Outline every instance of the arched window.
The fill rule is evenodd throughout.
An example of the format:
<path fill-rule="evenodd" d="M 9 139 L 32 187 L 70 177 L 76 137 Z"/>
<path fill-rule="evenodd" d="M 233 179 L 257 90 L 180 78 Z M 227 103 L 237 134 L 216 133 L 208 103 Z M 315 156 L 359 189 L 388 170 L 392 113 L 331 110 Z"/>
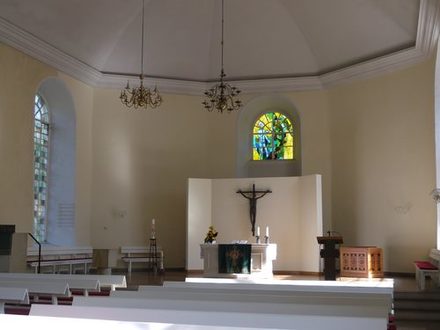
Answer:
<path fill-rule="evenodd" d="M 38 240 L 44 242 L 46 239 L 47 213 L 48 189 L 48 175 L 49 153 L 49 130 L 50 126 L 49 122 L 49 112 L 43 98 L 38 93 L 35 97 L 34 110 L 34 182 L 33 186 L 34 196 L 34 234 Z"/>
<path fill-rule="evenodd" d="M 239 113 L 237 123 L 237 169 L 236 173 L 237 177 L 249 178 L 262 177 L 298 176 L 302 175 L 301 139 L 301 122 L 298 110 L 290 98 L 276 94 L 271 95 L 260 95 L 247 102 Z M 268 146 L 272 148 L 264 153 L 262 151 L 264 135 Z M 277 140 L 276 133 L 279 129 L 282 132 Z M 276 116 L 279 120 L 276 121 L 272 120 Z"/>
<path fill-rule="evenodd" d="M 294 142 L 294 135 L 292 122 L 284 115 L 278 112 L 267 112 L 258 118 L 254 125 L 253 130 L 252 149 L 253 147 L 253 160 L 293 160 L 295 157 Z"/>
<path fill-rule="evenodd" d="M 75 130 L 76 124 L 74 103 L 71 95 L 64 82 L 57 78 L 49 77 L 41 82 L 36 92 L 34 108 L 34 234 L 39 241 L 48 244 L 63 246 L 71 246 L 76 244 L 75 211 L 75 179 L 76 175 L 75 168 L 76 161 L 75 152 Z"/>

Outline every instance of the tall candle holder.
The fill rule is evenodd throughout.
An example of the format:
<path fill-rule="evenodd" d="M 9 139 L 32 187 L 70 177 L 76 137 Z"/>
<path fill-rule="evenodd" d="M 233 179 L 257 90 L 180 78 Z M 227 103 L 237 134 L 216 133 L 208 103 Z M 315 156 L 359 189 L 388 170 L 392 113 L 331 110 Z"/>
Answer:
<path fill-rule="evenodd" d="M 260 236 L 259 235 L 255 236 L 256 238 L 256 243 L 259 244 L 260 244 Z"/>
<path fill-rule="evenodd" d="M 268 244 L 269 244 L 269 236 L 265 236 L 264 239 L 265 237 L 265 243 Z"/>

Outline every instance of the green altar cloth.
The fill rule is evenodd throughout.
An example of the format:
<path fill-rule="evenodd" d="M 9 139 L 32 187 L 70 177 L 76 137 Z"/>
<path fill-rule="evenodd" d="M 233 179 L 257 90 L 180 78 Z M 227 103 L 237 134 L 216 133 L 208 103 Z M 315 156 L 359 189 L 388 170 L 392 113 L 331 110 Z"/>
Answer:
<path fill-rule="evenodd" d="M 251 258 L 251 244 L 219 244 L 218 251 L 218 256 L 219 266 L 218 264 L 219 273 L 233 273 L 250 274 Z"/>

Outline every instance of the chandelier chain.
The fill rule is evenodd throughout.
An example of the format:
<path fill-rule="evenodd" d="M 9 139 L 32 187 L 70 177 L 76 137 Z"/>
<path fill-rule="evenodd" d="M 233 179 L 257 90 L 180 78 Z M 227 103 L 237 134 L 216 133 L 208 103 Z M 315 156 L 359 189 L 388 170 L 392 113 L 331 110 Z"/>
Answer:
<path fill-rule="evenodd" d="M 145 0 L 143 0 L 142 5 L 142 22 L 141 27 L 142 25 L 141 32 L 141 76 L 143 77 L 144 59 L 144 16 L 145 10 L 144 8 L 145 4 Z"/>
<path fill-rule="evenodd" d="M 224 63 L 224 0 L 222 0 L 222 11 L 221 30 L 221 81 L 223 81 L 223 77 L 224 73 L 223 71 Z"/>
<path fill-rule="evenodd" d="M 242 92 L 235 87 L 232 86 L 226 82 L 224 82 L 224 78 L 226 75 L 224 72 L 224 0 L 222 0 L 221 21 L 221 66 L 220 79 L 219 83 L 206 91 L 205 92 L 206 99 L 201 103 L 205 106 L 203 107 L 210 112 L 215 109 L 222 113 L 225 111 L 230 112 L 235 110 L 239 110 L 242 105 L 242 102 L 235 98 Z"/>
<path fill-rule="evenodd" d="M 161 105 L 162 99 L 156 87 L 151 91 L 149 88 L 144 87 L 143 83 L 144 75 L 144 47 L 145 5 L 145 0 L 142 0 L 142 11 L 141 34 L 141 64 L 140 83 L 139 87 L 130 88 L 128 80 L 126 87 L 122 90 L 119 98 L 123 104 L 129 108 L 133 108 L 136 109 L 140 108 L 147 109 L 148 107 L 155 108 Z"/>

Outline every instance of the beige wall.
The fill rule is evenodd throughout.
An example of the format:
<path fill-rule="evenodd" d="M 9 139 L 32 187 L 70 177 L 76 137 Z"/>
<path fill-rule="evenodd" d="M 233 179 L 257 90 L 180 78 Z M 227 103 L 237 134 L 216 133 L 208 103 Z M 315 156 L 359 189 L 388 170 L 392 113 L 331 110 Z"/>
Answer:
<path fill-rule="evenodd" d="M 213 225 L 218 232 L 217 243 L 229 243 L 242 239 L 254 244 L 256 238 L 252 236 L 249 212 L 249 201 L 235 191 L 241 190 L 250 190 L 255 183 L 257 191 L 269 189 L 273 192 L 258 200 L 255 228 L 260 227 L 261 242 L 264 242 L 264 236 L 268 225 L 271 243 L 277 243 L 277 257 L 273 264 L 274 270 L 289 271 L 320 272 L 320 266 L 319 247 L 316 240 L 316 236 L 322 236 L 322 226 L 321 175 L 311 175 L 295 177 L 250 178 L 204 180 L 196 179 L 189 179 L 188 239 L 187 246 L 188 253 L 187 268 L 193 270 L 203 270 L 203 261 L 200 257 L 200 245 L 203 241 L 210 225 Z"/>
<path fill-rule="evenodd" d="M 33 198 L 32 184 L 33 176 L 33 106 L 35 94 L 41 81 L 46 77 L 56 75 L 56 71 L 38 61 L 31 58 L 0 43 L 0 153 L 1 157 L 0 166 L 0 224 L 16 224 L 16 232 L 32 232 L 32 222 L 33 212 L 32 208 Z"/>
<path fill-rule="evenodd" d="M 426 256 L 430 248 L 435 247 L 436 222 L 435 205 L 430 195 L 435 183 L 433 85 L 434 87 L 434 62 L 431 60 L 404 70 L 377 78 L 336 88 L 330 90 L 332 161 L 332 207 L 333 229 L 339 231 L 344 237 L 346 245 L 376 245 L 384 248 L 385 270 L 409 272 L 413 271 L 413 260 Z"/>
<path fill-rule="evenodd" d="M 33 98 L 40 82 L 47 77 L 55 76 L 64 81 L 72 95 L 76 109 L 77 127 L 76 231 L 78 244 L 115 248 L 127 244 L 146 244 L 152 218 L 156 218 L 159 244 L 164 247 L 166 267 L 181 267 L 185 266 L 186 200 L 187 178 L 232 178 L 236 173 L 237 114 L 206 113 L 201 106 L 202 97 L 164 94 L 164 103 L 160 108 L 150 111 L 131 111 L 124 108 L 118 100 L 119 90 L 92 88 L 0 43 L 0 169 L 0 223 L 16 223 L 19 231 L 32 231 L 32 112 Z M 429 193 L 435 185 L 434 168 L 434 113 L 433 109 L 434 63 L 430 60 L 407 69 L 365 81 L 342 86 L 325 91 L 296 92 L 279 94 L 294 104 L 301 118 L 302 174 L 322 174 L 324 231 L 335 230 L 342 234 L 347 244 L 382 246 L 385 250 L 385 271 L 412 271 L 411 260 L 424 256 L 429 248 L 435 245 L 435 209 Z M 257 95 L 242 95 L 245 103 Z"/>
<path fill-rule="evenodd" d="M 2 156 L 0 164 L 0 223 L 9 223 L 16 224 L 16 232 L 33 232 L 33 194 L 32 190 L 33 174 L 33 110 L 34 98 L 39 86 L 44 79 L 51 77 L 56 77 L 64 82 L 72 96 L 75 105 L 77 146 L 76 204 L 76 241 L 78 245 L 86 245 L 90 243 L 90 212 L 91 196 L 90 192 L 92 155 L 91 146 L 92 109 L 93 89 L 88 86 L 73 79 L 26 55 L 0 43 L 0 152 Z"/>
<path fill-rule="evenodd" d="M 126 109 L 118 99 L 119 91 L 97 89 L 94 96 L 93 135 L 93 182 L 92 245 L 101 248 L 117 248 L 122 245 L 140 245 L 148 243 L 151 219 L 155 217 L 158 244 L 164 248 L 166 266 L 183 267 L 185 263 L 186 190 L 188 177 L 206 177 L 227 171 L 228 167 L 221 171 L 210 170 L 211 164 L 211 147 L 208 139 L 211 119 L 200 107 L 200 98 L 196 97 L 172 95 L 163 95 L 164 103 L 159 109 L 144 111 L 135 111 Z"/>

